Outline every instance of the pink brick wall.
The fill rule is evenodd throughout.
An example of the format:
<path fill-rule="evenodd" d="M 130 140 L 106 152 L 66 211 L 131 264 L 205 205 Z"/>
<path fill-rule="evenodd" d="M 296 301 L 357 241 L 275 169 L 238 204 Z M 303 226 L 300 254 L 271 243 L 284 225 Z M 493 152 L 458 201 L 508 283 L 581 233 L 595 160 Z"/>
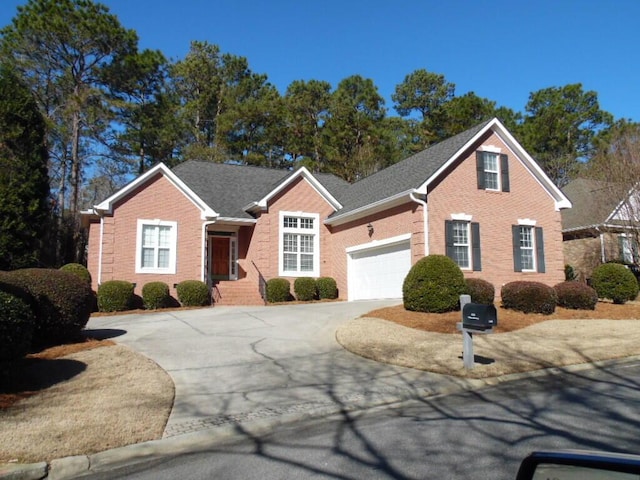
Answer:
<path fill-rule="evenodd" d="M 202 226 L 203 222 L 200 218 L 200 210 L 162 175 L 158 175 L 117 203 L 114 207 L 112 215 L 104 217 L 102 264 L 102 282 L 109 280 L 125 280 L 136 283 L 136 293 L 140 295 L 144 284 L 154 281 L 161 281 L 169 285 L 172 295 L 176 295 L 173 285 L 184 280 L 202 280 L 201 260 L 202 256 Z M 176 275 L 135 273 L 137 219 L 171 221 L 177 222 Z M 89 232 L 88 268 L 92 276 L 94 290 L 98 287 L 100 223 L 92 223 Z"/>
<path fill-rule="evenodd" d="M 332 276 L 334 257 L 328 253 L 331 251 L 331 241 L 329 229 L 323 223 L 324 219 L 328 217 L 334 210 L 314 188 L 304 178 L 298 178 L 283 191 L 270 200 L 267 211 L 260 214 L 258 221 L 253 232 L 251 243 L 247 246 L 245 259 L 240 260 L 241 268 L 251 271 L 252 267 L 251 263 L 252 259 L 266 280 L 279 276 L 279 211 L 311 213 L 319 213 L 320 245 L 320 276 Z M 294 279 L 291 277 L 292 289 Z"/>
<path fill-rule="evenodd" d="M 350 247 L 368 243 L 377 240 L 379 241 L 405 234 L 411 234 L 412 263 L 423 257 L 424 253 L 423 207 L 416 202 L 411 202 L 395 207 L 388 210 L 337 226 L 332 227 L 332 240 L 333 276 L 338 284 L 339 298 L 348 299 L 347 270 L 347 258 L 346 249 Z M 370 238 L 367 226 L 370 222 L 375 231 Z"/>
<path fill-rule="evenodd" d="M 497 147 L 509 156 L 510 192 L 496 192 L 477 189 L 475 150 L 470 151 L 467 157 L 437 185 L 428 194 L 429 250 L 431 254 L 445 254 L 445 239 L 444 222 L 454 214 L 461 213 L 472 215 L 472 221 L 480 224 L 482 272 L 465 272 L 468 277 L 482 278 L 494 284 L 498 296 L 502 284 L 517 280 L 539 281 L 551 286 L 564 280 L 564 264 L 560 212 L 555 210 L 554 201 L 517 158 L 496 135 L 492 134 L 480 144 Z M 531 219 L 536 221 L 536 226 L 544 228 L 544 245 L 546 273 L 526 273 L 514 272 L 511 226 L 518 224 L 518 219 Z"/>

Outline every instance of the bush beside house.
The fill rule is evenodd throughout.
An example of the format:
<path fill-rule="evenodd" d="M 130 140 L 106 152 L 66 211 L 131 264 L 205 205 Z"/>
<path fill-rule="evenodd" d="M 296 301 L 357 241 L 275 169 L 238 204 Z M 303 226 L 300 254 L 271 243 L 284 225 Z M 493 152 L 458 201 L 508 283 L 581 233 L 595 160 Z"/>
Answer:
<path fill-rule="evenodd" d="M 606 263 L 595 268 L 591 278 L 592 286 L 596 291 L 599 298 L 608 299 L 612 300 L 615 304 L 623 304 L 628 301 L 634 300 L 638 295 L 639 287 L 635 275 L 626 266 L 616 263 Z"/>
<path fill-rule="evenodd" d="M 134 303 L 134 286 L 131 282 L 119 280 L 109 280 L 101 284 L 98 288 L 97 296 L 98 304 L 98 308 L 100 312 L 112 312 L 125 311 L 131 309 Z"/>
<path fill-rule="evenodd" d="M 575 281 L 566 281 L 558 284 L 553 287 L 557 296 L 557 305 L 563 308 L 585 310 L 594 310 L 596 306 L 598 299 L 597 293 L 594 289 L 583 283 Z"/>
<path fill-rule="evenodd" d="M 509 309 L 517 310 L 526 313 L 539 313 L 547 315 L 554 313 L 557 302 L 557 297 L 554 289 L 540 282 L 526 281 L 514 281 L 504 285 L 501 290 L 501 296 L 503 307 Z"/>
<path fill-rule="evenodd" d="M 466 292 L 464 275 L 456 263 L 448 257 L 443 255 L 430 255 L 421 259 L 412 266 L 403 283 L 403 301 L 405 309 L 413 311 L 439 313 L 455 310 L 459 307 L 459 297 Z"/>
<path fill-rule="evenodd" d="M 195 280 L 186 280 L 181 282 L 177 285 L 176 290 L 180 304 L 186 307 L 203 306 L 210 305 L 211 303 L 209 288 L 207 284 L 201 281 Z"/>

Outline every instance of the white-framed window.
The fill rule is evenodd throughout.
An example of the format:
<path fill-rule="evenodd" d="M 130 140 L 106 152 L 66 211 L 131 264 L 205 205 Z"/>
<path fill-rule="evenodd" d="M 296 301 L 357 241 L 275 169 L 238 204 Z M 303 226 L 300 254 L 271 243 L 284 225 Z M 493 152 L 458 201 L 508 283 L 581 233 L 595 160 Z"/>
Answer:
<path fill-rule="evenodd" d="M 521 271 L 536 271 L 536 263 L 534 226 L 520 225 L 519 227 L 519 240 Z"/>
<path fill-rule="evenodd" d="M 484 179 L 485 189 L 498 191 L 500 190 L 499 175 L 500 177 L 499 162 L 499 158 L 497 153 L 488 152 L 484 152 Z"/>
<path fill-rule="evenodd" d="M 477 178 L 477 185 L 478 189 L 494 191 L 510 192 L 509 167 L 509 159 L 507 154 L 500 153 L 500 149 L 491 147 L 484 147 L 476 152 Z"/>
<path fill-rule="evenodd" d="M 176 274 L 177 222 L 173 221 L 149 220 L 139 219 L 137 223 L 136 256 L 136 265 L 135 269 L 136 273 Z"/>
<path fill-rule="evenodd" d="M 638 263 L 639 254 L 638 243 L 635 237 L 631 235 L 625 234 L 620 234 L 618 238 L 619 240 L 620 254 L 621 260 L 625 263 L 630 264 L 634 264 Z"/>
<path fill-rule="evenodd" d="M 287 212 L 281 211 L 279 218 L 279 236 L 280 240 L 279 251 L 279 276 L 319 276 L 319 241 L 320 223 L 319 214 L 299 212 Z"/>
<path fill-rule="evenodd" d="M 453 237 L 453 259 L 461 269 L 471 269 L 471 247 L 469 227 L 470 227 L 470 223 L 465 221 L 452 221 Z"/>

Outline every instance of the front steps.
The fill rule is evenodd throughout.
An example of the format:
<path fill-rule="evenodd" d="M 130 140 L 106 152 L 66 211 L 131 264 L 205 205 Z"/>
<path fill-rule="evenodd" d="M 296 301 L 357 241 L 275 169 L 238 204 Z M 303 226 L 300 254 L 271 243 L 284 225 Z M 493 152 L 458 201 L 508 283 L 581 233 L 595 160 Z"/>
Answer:
<path fill-rule="evenodd" d="M 266 304 L 260 294 L 258 283 L 257 281 L 248 279 L 233 281 L 227 281 L 223 280 L 214 282 L 212 292 L 214 305 L 262 305 Z"/>

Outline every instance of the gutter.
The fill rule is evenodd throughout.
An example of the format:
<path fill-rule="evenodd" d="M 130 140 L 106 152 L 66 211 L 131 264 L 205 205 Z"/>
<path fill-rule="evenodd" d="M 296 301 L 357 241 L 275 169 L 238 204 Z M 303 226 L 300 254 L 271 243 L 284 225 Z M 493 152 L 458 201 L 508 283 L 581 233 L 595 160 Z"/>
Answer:
<path fill-rule="evenodd" d="M 358 208 L 340 215 L 324 220 L 323 224 L 330 225 L 337 225 L 361 218 L 370 214 L 377 213 L 373 210 L 379 209 L 382 210 L 387 204 L 391 204 L 405 197 L 411 198 L 411 194 L 416 190 L 411 189 L 364 206 Z"/>

